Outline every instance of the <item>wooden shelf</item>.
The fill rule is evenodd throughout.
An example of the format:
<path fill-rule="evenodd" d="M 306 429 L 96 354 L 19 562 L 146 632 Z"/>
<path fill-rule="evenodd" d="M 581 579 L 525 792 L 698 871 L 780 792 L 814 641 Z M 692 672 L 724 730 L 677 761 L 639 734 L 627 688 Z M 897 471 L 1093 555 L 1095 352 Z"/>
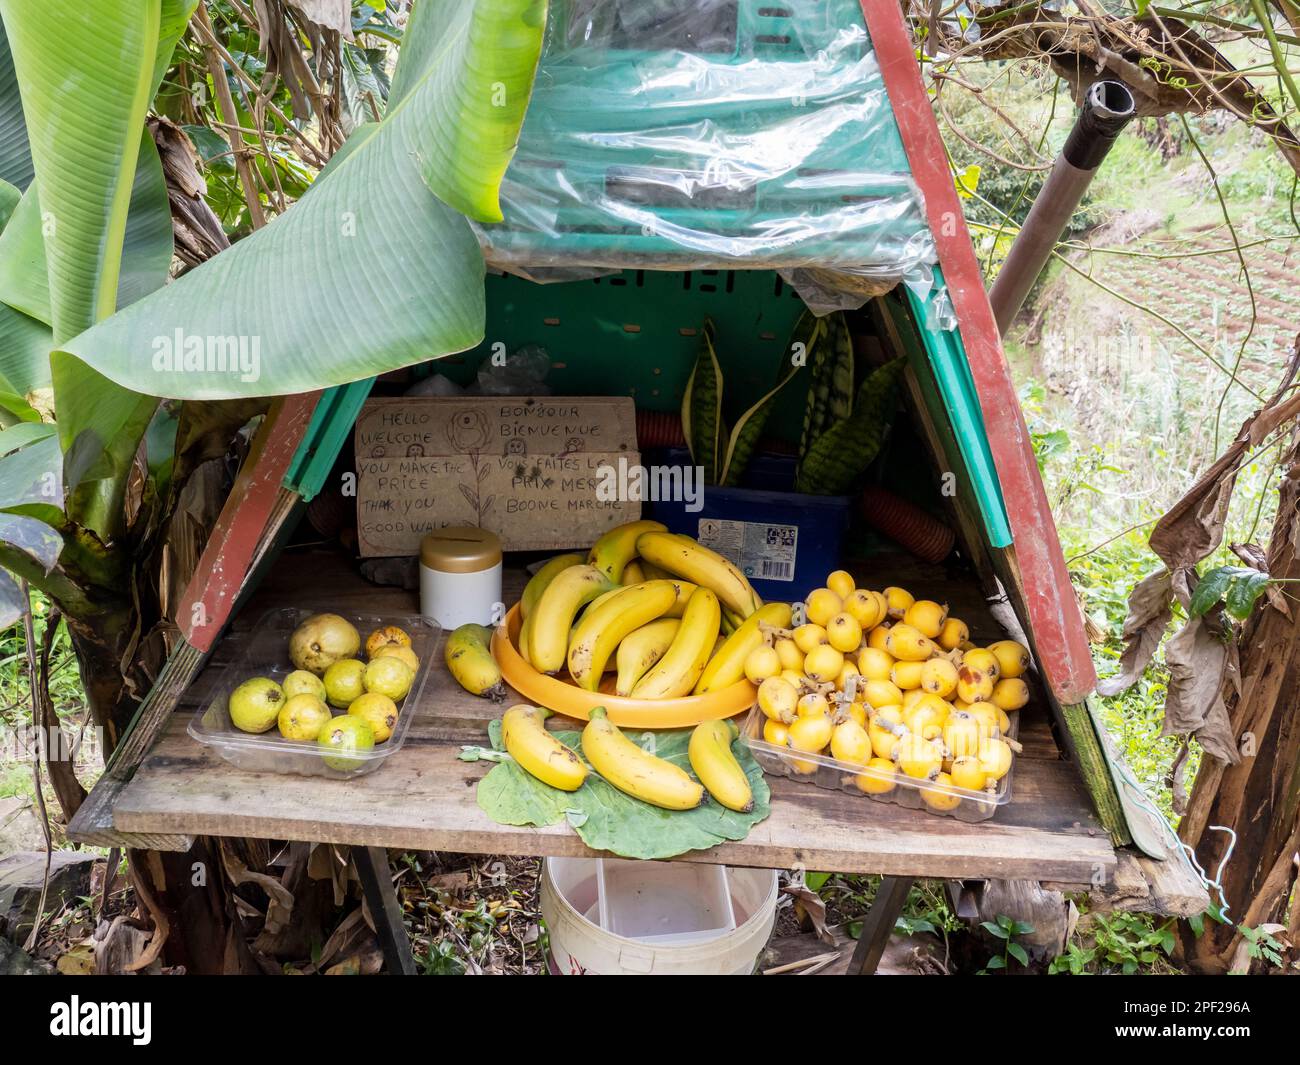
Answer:
<path fill-rule="evenodd" d="M 497 825 L 476 806 L 475 785 L 491 765 L 458 760 L 460 745 L 486 743 L 486 724 L 503 708 L 464 693 L 436 661 L 404 747 L 374 774 L 348 781 L 240 771 L 186 735 L 188 720 L 210 693 L 222 664 L 232 659 L 251 624 L 266 610 L 286 606 L 377 613 L 416 613 L 416 592 L 370 585 L 338 553 L 312 550 L 286 552 L 241 613 L 158 742 L 113 806 L 114 829 L 139 834 L 244 836 L 490 854 L 581 856 L 591 854 L 567 824 L 538 829 Z M 1076 770 L 1062 759 L 1043 715 L 1031 707 L 1022 712 L 1021 738 L 1026 750 L 1017 760 L 1011 800 L 991 821 L 970 824 L 780 779 L 772 779 L 772 814 L 743 840 L 688 855 L 690 860 L 745 866 L 953 878 L 1033 879 L 1083 887 L 1109 877 L 1116 855 L 1094 814 Z M 992 622 L 974 613 L 983 606 L 973 585 L 963 615 L 977 631 Z M 952 575 L 933 569 L 928 579 L 952 589 Z M 507 581 L 507 593 L 517 593 L 523 577 L 515 570 Z M 916 573 L 917 591 L 926 589 L 925 574 Z"/>

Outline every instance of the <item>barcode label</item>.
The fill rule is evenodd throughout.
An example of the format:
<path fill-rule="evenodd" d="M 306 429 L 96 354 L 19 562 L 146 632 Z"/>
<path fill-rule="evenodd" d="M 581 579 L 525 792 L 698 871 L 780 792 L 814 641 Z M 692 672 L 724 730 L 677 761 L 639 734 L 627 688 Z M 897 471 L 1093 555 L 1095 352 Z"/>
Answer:
<path fill-rule="evenodd" d="M 782 525 L 714 518 L 700 518 L 698 524 L 697 537 L 698 541 L 723 555 L 739 566 L 746 577 L 786 582 L 795 580 L 796 553 L 798 538 L 798 526 Z"/>

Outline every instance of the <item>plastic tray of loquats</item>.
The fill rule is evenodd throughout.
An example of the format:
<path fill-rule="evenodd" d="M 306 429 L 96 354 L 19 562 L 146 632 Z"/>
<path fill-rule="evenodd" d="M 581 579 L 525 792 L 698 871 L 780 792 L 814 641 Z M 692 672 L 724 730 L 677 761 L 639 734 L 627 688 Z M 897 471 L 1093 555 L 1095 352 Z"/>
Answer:
<path fill-rule="evenodd" d="M 991 818 L 999 808 L 1010 801 L 1014 764 L 998 782 L 995 789 L 973 790 L 952 785 L 938 786 L 923 778 L 912 777 L 892 768 L 884 770 L 837 759 L 826 753 L 806 753 L 765 741 L 761 736 L 766 715 L 755 705 L 742 727 L 741 734 L 765 773 L 848 793 L 858 796 L 969 822 L 979 822 Z M 1018 732 L 1018 719 L 1013 715 L 1008 735 L 1014 740 Z"/>
<path fill-rule="evenodd" d="M 347 779 L 373 772 L 402 747 L 428 677 L 440 631 L 437 624 L 423 617 L 321 613 L 293 607 L 270 611 L 255 623 L 240 654 L 218 674 L 209 703 L 190 720 L 189 734 L 241 769 Z"/>
<path fill-rule="evenodd" d="M 766 773 L 970 822 L 986 820 L 1010 800 L 1014 753 L 1018 751 L 1018 711 L 1030 697 L 1023 675 L 1032 664 L 1025 647 L 1004 639 L 982 648 L 972 644 L 966 623 L 949 615 L 947 606 L 893 587 L 878 591 L 854 588 L 851 574 L 836 570 L 795 609 L 796 628 L 767 631 L 765 645 L 754 649 L 744 663 L 747 677 L 758 686 L 756 702 L 741 732 Z"/>

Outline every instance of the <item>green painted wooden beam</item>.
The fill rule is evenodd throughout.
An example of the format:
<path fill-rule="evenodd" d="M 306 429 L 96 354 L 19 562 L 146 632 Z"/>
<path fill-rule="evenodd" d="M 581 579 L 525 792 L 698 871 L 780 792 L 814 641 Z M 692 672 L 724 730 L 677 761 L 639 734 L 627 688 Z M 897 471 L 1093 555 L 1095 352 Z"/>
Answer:
<path fill-rule="evenodd" d="M 320 491 L 353 427 L 354 422 L 374 383 L 371 378 L 327 389 L 319 401 L 302 442 L 290 465 L 283 482 L 285 488 L 295 492 L 305 501 L 309 501 Z"/>
<path fill-rule="evenodd" d="M 907 299 L 912 312 L 913 325 L 921 340 L 958 446 L 970 476 L 970 482 L 992 547 L 1003 548 L 1011 545 L 1012 537 L 1000 483 L 991 453 L 978 398 L 959 331 L 932 328 L 928 325 L 925 303 L 908 288 Z M 936 284 L 942 284 L 942 273 L 935 267 Z"/>

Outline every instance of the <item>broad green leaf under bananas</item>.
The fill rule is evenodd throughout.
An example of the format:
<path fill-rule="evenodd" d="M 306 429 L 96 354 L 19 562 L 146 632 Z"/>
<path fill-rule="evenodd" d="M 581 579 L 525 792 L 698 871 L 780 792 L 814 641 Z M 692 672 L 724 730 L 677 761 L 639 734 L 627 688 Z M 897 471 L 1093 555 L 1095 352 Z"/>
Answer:
<path fill-rule="evenodd" d="M 382 123 L 355 131 L 346 156 L 319 178 L 311 191 L 277 220 L 191 272 L 62 345 L 63 349 L 129 389 L 156 396 L 209 399 L 295 393 L 341 384 L 471 347 L 484 335 L 483 257 L 461 208 L 481 219 L 496 217 L 496 183 L 512 155 L 541 48 L 545 6 L 540 0 L 479 0 L 475 3 L 426 0 L 417 7 L 406 32 L 389 106 Z"/>

